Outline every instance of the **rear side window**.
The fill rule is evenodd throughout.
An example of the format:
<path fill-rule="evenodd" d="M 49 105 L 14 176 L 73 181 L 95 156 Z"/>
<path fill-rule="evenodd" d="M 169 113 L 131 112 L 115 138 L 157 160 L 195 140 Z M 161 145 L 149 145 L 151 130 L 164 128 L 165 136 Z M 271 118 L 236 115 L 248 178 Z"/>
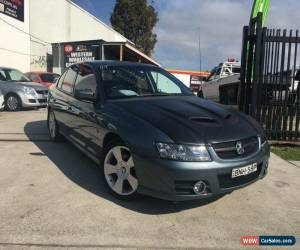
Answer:
<path fill-rule="evenodd" d="M 73 92 L 74 84 L 76 77 L 76 72 L 73 67 L 70 67 L 67 71 L 65 77 L 63 78 L 62 85 L 61 89 L 67 93 L 72 94 Z"/>
<path fill-rule="evenodd" d="M 90 91 L 94 93 L 96 93 L 96 88 L 97 86 L 95 74 L 93 72 L 92 68 L 91 68 L 88 66 L 83 64 L 79 64 L 78 67 L 77 71 L 78 73 L 76 80 L 75 87 L 76 90 L 81 91 Z"/>
<path fill-rule="evenodd" d="M 57 83 L 57 87 L 60 88 L 62 87 L 62 83 L 65 76 L 67 72 L 66 70 L 59 79 Z"/>

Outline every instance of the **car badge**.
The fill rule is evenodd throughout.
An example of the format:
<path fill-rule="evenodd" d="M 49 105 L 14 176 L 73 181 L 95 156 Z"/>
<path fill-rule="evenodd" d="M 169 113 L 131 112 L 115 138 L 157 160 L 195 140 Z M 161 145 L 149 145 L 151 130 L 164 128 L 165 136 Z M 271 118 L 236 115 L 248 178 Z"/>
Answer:
<path fill-rule="evenodd" d="M 238 155 L 240 155 L 244 154 L 244 147 L 241 141 L 238 141 L 236 144 L 236 151 Z"/>

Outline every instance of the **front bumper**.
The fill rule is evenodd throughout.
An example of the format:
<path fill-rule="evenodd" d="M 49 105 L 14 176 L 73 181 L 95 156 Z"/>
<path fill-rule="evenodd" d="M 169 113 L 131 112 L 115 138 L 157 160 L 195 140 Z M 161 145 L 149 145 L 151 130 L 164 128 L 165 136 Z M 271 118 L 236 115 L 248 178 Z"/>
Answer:
<path fill-rule="evenodd" d="M 216 195 L 233 192 L 231 191 L 244 187 L 264 177 L 267 173 L 269 154 L 269 146 L 267 145 L 258 152 L 253 155 L 237 160 L 221 160 L 210 147 L 209 151 L 214 161 L 210 162 L 183 162 L 160 159 L 149 159 L 133 154 L 136 169 L 136 173 L 139 181 L 139 187 L 138 192 L 155 197 L 173 201 L 188 200 L 206 198 Z M 248 175 L 237 177 L 232 179 L 231 176 L 232 169 L 249 165 L 254 163 L 257 163 L 258 170 L 255 172 Z M 208 194 L 203 195 L 195 194 L 193 191 L 194 184 L 200 180 L 204 181 L 208 186 Z"/>
<path fill-rule="evenodd" d="M 46 107 L 47 105 L 47 95 L 42 94 L 32 95 L 28 95 L 23 93 L 19 93 L 19 95 L 21 99 L 22 103 L 22 107 L 24 108 L 37 107 Z"/>

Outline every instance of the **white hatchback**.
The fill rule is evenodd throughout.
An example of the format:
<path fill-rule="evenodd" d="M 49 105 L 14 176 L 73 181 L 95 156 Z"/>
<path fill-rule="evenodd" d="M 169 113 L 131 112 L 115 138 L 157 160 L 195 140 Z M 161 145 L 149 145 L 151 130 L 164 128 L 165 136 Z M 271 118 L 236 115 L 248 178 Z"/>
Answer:
<path fill-rule="evenodd" d="M 4 101 L 4 96 L 0 90 L 0 111 L 4 109 L 4 104 L 5 106 Z"/>

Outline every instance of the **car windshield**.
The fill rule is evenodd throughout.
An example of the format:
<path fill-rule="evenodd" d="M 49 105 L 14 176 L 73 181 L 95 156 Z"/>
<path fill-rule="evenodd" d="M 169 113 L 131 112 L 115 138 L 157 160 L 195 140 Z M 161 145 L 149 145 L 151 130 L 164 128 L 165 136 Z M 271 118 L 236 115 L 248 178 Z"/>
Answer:
<path fill-rule="evenodd" d="M 176 78 L 174 76 L 160 68 L 143 66 L 106 66 L 100 68 L 100 73 L 106 97 L 109 99 L 113 99 L 135 97 L 156 96 L 179 95 L 193 95 L 189 88 L 187 87 Z"/>
<path fill-rule="evenodd" d="M 40 78 L 41 78 L 43 82 L 55 83 L 55 82 L 59 76 L 58 74 L 46 73 L 42 74 L 41 73 Z"/>
<path fill-rule="evenodd" d="M 0 80 L 5 81 L 9 81 L 26 82 L 30 82 L 30 79 L 27 77 L 21 72 L 17 70 L 13 69 L 0 69 Z"/>

